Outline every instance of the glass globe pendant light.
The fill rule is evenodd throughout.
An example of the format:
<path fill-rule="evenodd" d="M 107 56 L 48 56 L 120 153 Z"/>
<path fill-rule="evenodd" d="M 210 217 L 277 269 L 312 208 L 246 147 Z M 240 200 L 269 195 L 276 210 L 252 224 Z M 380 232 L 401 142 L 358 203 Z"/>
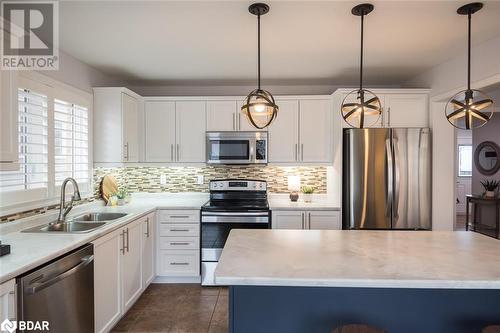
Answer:
<path fill-rule="evenodd" d="M 352 127 L 361 128 L 370 127 L 377 123 L 380 117 L 382 108 L 379 98 L 372 92 L 363 88 L 363 62 L 364 40 L 364 16 L 373 11 L 374 6 L 370 4 L 361 4 L 354 7 L 351 12 L 353 15 L 361 17 L 361 44 L 359 89 L 351 91 L 343 100 L 341 108 L 341 113 L 344 121 Z"/>
<path fill-rule="evenodd" d="M 252 126 L 258 129 L 263 129 L 269 126 L 276 117 L 279 109 L 275 102 L 274 98 L 271 93 L 265 90 L 261 89 L 260 51 L 260 16 L 269 12 L 269 5 L 262 3 L 255 3 L 250 5 L 248 9 L 250 13 L 257 16 L 258 24 L 258 88 L 254 90 L 247 96 L 241 109 L 242 113 L 245 115 Z"/>
<path fill-rule="evenodd" d="M 460 92 L 453 96 L 446 105 L 445 114 L 448 121 L 456 128 L 470 130 L 474 128 L 478 128 L 483 126 L 490 120 L 493 115 L 493 100 L 482 91 L 471 89 L 471 21 L 472 15 L 483 7 L 483 3 L 471 3 L 458 8 L 457 13 L 460 15 L 468 15 L 468 66 L 467 89 Z"/>

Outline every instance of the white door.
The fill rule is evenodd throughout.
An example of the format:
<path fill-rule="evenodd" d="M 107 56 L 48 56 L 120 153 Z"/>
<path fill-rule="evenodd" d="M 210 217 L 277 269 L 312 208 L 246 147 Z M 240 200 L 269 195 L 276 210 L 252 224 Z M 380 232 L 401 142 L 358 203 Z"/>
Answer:
<path fill-rule="evenodd" d="M 308 211 L 307 214 L 307 218 L 308 224 L 307 222 L 308 229 L 315 230 L 341 230 L 340 221 L 340 211 Z"/>
<path fill-rule="evenodd" d="M 305 229 L 305 212 L 301 211 L 272 211 L 272 229 Z"/>
<path fill-rule="evenodd" d="M 125 230 L 125 253 L 123 256 L 122 275 L 123 285 L 123 308 L 124 312 L 128 311 L 135 301 L 140 295 L 142 291 L 142 273 L 141 269 L 142 249 L 141 245 L 142 235 L 142 224 L 145 218 L 134 221 L 122 229 Z"/>
<path fill-rule="evenodd" d="M 322 163 L 331 162 L 333 153 L 332 131 L 333 127 L 332 120 L 332 112 L 330 100 L 300 100 L 299 109 L 299 139 L 300 144 L 299 149 L 301 162 L 317 162 Z"/>
<path fill-rule="evenodd" d="M 429 127 L 428 98 L 426 94 L 385 94 L 385 110 L 387 115 L 384 119 L 386 122 L 386 127 Z"/>
<path fill-rule="evenodd" d="M 207 101 L 207 131 L 237 131 L 237 101 Z"/>
<path fill-rule="evenodd" d="M 179 162 L 205 162 L 205 144 L 206 122 L 206 118 L 205 101 L 178 101 L 176 104 L 176 160 Z"/>
<path fill-rule="evenodd" d="M 7 163 L 11 165 L 3 165 L 0 169 L 7 170 L 18 170 L 18 165 L 12 162 L 17 162 L 19 154 L 18 139 L 18 109 L 17 74 L 13 71 L 0 71 L 0 163 Z"/>
<path fill-rule="evenodd" d="M 123 125 L 122 134 L 123 136 L 124 162 L 139 162 L 139 103 L 136 98 L 130 96 L 122 92 L 122 103 Z"/>
<path fill-rule="evenodd" d="M 121 308 L 121 264 L 123 253 L 123 247 L 122 230 L 117 230 L 93 242 L 94 246 L 94 296 L 95 332 L 109 332 L 120 318 L 122 313 Z"/>
<path fill-rule="evenodd" d="M 145 103 L 145 156 L 146 162 L 174 162 L 175 154 L 175 102 L 163 101 L 149 101 Z"/>
<path fill-rule="evenodd" d="M 457 194 L 456 207 L 456 213 L 459 215 L 465 215 L 466 213 L 466 195 L 471 194 L 471 177 L 457 177 L 457 186 L 456 190 Z"/>
<path fill-rule="evenodd" d="M 269 129 L 269 162 L 274 163 L 279 163 L 294 162 L 298 161 L 299 156 L 298 137 L 298 125 L 299 113 L 298 109 L 299 105 L 297 100 L 281 100 L 277 102 L 279 105 L 279 111 L 278 116 L 270 126 Z"/>
<path fill-rule="evenodd" d="M 144 289 L 151 283 L 154 278 L 154 254 L 155 250 L 154 245 L 156 225 L 155 220 L 155 214 L 151 214 L 146 217 L 142 224 L 142 275 L 143 287 Z"/>
<path fill-rule="evenodd" d="M 252 132 L 259 131 L 267 131 L 268 129 L 269 128 L 262 129 L 258 129 L 253 126 L 249 121 L 246 116 L 241 112 L 241 108 L 244 103 L 243 101 L 238 101 L 237 106 L 237 122 L 238 130 L 241 131 L 254 131 Z"/>

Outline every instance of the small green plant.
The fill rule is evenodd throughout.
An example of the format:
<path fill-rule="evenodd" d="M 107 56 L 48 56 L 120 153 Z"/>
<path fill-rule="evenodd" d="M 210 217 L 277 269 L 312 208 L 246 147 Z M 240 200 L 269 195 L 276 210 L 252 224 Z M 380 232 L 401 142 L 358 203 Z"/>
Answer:
<path fill-rule="evenodd" d="M 485 181 L 481 181 L 481 183 L 487 192 L 488 191 L 494 192 L 499 187 L 500 183 L 499 181 L 495 180 L 483 180 Z"/>
<path fill-rule="evenodd" d="M 305 185 L 304 187 L 303 185 L 301 189 L 302 193 L 307 194 L 313 194 L 315 190 L 316 189 L 312 186 Z"/>
<path fill-rule="evenodd" d="M 126 199 L 129 195 L 129 193 L 127 189 L 125 188 L 121 188 L 115 193 L 113 194 L 119 199 Z"/>

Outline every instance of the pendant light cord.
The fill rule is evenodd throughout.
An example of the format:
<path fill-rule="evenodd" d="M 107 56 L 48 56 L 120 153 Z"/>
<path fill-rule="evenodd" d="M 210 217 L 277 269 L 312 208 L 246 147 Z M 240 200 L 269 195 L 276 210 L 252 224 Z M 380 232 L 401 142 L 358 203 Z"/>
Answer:
<path fill-rule="evenodd" d="M 470 10 L 468 13 L 468 84 L 468 90 L 471 90 L 471 23 L 472 13 Z"/>
<path fill-rule="evenodd" d="M 262 15 L 258 14 L 257 16 L 258 22 L 258 90 L 261 90 L 261 73 L 260 56 L 260 16 Z"/>
<path fill-rule="evenodd" d="M 364 89 L 363 88 L 363 60 L 364 40 L 364 15 L 365 17 L 364 11 L 361 16 L 361 45 L 360 68 L 360 75 L 359 82 L 360 90 Z"/>

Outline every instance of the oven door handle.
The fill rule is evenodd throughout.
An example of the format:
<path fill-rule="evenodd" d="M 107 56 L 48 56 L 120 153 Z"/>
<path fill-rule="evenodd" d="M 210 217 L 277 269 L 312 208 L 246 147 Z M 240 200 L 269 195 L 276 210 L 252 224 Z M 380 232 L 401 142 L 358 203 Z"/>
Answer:
<path fill-rule="evenodd" d="M 220 221 L 214 220 L 205 220 L 200 223 L 205 224 L 269 224 L 269 221 L 267 220 L 261 220 L 243 221 L 234 220 L 232 221 L 224 221 L 218 220 Z"/>
<path fill-rule="evenodd" d="M 258 216 L 270 216 L 269 212 L 202 212 L 202 216 L 227 216 L 242 217 L 249 216 L 253 217 Z"/>

